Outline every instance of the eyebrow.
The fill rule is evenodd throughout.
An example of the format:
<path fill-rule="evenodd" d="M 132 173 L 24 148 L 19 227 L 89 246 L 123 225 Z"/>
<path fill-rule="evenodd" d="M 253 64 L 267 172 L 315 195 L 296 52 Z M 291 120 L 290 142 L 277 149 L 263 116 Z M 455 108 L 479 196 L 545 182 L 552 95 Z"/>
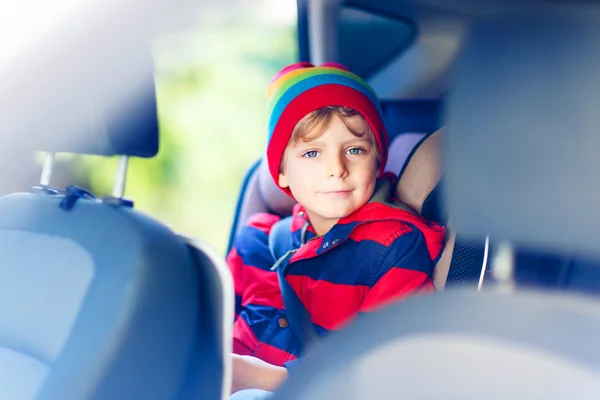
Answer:
<path fill-rule="evenodd" d="M 364 137 L 356 137 L 355 139 L 349 140 L 343 143 L 346 144 L 361 142 L 365 142 L 370 143 L 370 142 L 371 141 Z"/>
<path fill-rule="evenodd" d="M 324 142 L 317 139 L 317 140 L 313 141 L 305 142 L 300 141 L 293 146 L 294 147 L 296 148 L 301 147 L 320 147 L 324 145 Z M 370 140 L 366 138 L 362 137 L 357 137 L 346 141 L 342 143 L 343 146 L 351 144 L 360 143 L 366 143 L 370 144 Z"/>

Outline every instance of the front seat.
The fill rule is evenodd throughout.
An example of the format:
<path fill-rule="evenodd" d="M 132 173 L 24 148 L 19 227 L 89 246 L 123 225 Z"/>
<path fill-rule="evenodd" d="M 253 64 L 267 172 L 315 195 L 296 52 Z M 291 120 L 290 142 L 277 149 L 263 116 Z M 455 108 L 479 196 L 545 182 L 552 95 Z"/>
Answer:
<path fill-rule="evenodd" d="M 454 287 L 467 287 L 481 289 L 488 268 L 489 250 L 489 238 L 467 238 L 457 234 L 449 222 L 448 214 L 442 204 L 441 193 L 443 185 L 443 171 L 441 159 L 441 147 L 445 133 L 443 128 L 426 136 L 416 143 L 407 157 L 400 172 L 396 192 L 397 199 L 409 206 L 428 220 L 448 227 L 445 247 L 435 267 L 433 277 L 435 286 L 438 290 Z"/>
<path fill-rule="evenodd" d="M 87 153 L 121 157 L 118 177 L 123 184 L 115 187 L 115 194 L 101 200 L 76 186 L 58 190 L 48 185 L 53 156 L 48 154 L 42 184 L 28 193 L 11 194 L 0 198 L 0 397 L 13 400 L 36 399 L 154 399 L 223 398 L 227 385 L 227 357 L 231 347 L 230 333 L 233 316 L 233 294 L 224 262 L 204 247 L 179 236 L 160 223 L 134 209 L 133 203 L 122 197 L 127 161 L 129 156 L 152 157 L 158 152 L 158 125 L 152 71 L 145 62 L 130 70 L 132 85 L 119 88 L 121 93 L 110 93 L 108 104 L 120 106 L 109 111 L 100 104 L 83 104 L 82 108 L 97 109 L 104 123 L 100 129 L 86 131 L 52 144 L 52 151 Z M 37 108 L 31 107 L 29 116 L 35 119 Z M 53 122 L 62 123 L 59 115 Z"/>

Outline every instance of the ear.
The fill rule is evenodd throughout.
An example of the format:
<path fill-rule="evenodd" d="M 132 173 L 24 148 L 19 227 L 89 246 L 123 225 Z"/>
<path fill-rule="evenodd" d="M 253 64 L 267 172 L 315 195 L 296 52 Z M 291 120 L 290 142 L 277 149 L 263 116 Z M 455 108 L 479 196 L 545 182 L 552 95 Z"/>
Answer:
<path fill-rule="evenodd" d="M 279 187 L 284 188 L 288 188 L 289 186 L 288 180 L 284 173 L 280 172 L 282 173 L 279 173 L 278 183 Z"/>

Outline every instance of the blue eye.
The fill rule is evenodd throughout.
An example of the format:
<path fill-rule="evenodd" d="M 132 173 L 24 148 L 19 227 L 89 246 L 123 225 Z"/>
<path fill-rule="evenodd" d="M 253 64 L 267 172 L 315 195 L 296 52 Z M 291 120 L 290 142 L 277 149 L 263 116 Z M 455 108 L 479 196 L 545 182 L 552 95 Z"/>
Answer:
<path fill-rule="evenodd" d="M 316 151 L 312 150 L 314 151 L 309 151 L 304 154 L 303 156 L 308 158 L 312 158 L 317 157 L 318 153 L 319 155 L 318 151 Z"/>
<path fill-rule="evenodd" d="M 358 155 L 365 151 L 361 148 L 352 148 L 348 150 L 347 153 L 351 155 Z"/>

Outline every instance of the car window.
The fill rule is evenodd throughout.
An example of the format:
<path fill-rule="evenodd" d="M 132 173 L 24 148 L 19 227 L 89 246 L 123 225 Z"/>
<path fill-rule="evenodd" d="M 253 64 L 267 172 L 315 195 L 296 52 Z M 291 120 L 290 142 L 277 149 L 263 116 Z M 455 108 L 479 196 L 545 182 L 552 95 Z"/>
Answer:
<path fill-rule="evenodd" d="M 409 20 L 374 13 L 356 6 L 345 6 L 340 9 L 337 28 L 338 52 L 339 61 L 357 74 L 365 78 L 372 74 L 388 63 L 411 44 L 416 34 L 416 29 Z"/>

